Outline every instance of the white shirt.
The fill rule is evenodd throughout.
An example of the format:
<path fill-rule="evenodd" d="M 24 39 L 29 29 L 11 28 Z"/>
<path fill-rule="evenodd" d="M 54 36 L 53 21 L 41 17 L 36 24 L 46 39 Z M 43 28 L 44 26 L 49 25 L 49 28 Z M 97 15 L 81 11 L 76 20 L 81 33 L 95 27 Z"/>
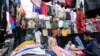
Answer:
<path fill-rule="evenodd" d="M 32 0 L 33 4 L 38 7 L 41 7 L 41 0 Z"/>
<path fill-rule="evenodd" d="M 65 0 L 57 0 L 61 3 L 65 3 Z"/>
<path fill-rule="evenodd" d="M 42 44 L 41 43 L 41 32 L 40 31 L 36 31 L 35 34 L 36 43 Z"/>
<path fill-rule="evenodd" d="M 59 20 L 58 25 L 59 27 L 63 27 L 63 20 Z"/>

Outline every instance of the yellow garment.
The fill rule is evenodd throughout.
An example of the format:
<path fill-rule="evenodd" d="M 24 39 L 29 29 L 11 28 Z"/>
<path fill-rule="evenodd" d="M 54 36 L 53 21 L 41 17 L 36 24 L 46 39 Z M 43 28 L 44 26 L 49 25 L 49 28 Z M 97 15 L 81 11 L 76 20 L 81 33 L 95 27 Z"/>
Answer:
<path fill-rule="evenodd" d="M 62 29 L 61 34 L 63 35 L 61 36 L 65 36 L 64 37 L 68 35 L 68 33 L 67 29 Z"/>
<path fill-rule="evenodd" d="M 23 48 L 27 45 L 35 44 L 36 43 L 32 40 L 33 41 L 26 41 L 22 43 L 17 47 L 16 48 L 14 51 L 15 51 L 19 50 Z"/>

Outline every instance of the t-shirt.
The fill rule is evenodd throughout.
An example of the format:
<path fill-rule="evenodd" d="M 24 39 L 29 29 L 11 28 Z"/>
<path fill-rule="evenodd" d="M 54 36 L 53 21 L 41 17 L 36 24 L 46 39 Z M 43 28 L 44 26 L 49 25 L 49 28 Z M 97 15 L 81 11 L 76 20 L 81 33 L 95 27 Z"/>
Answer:
<path fill-rule="evenodd" d="M 35 28 L 35 22 L 33 20 L 29 20 L 28 23 L 28 28 Z"/>
<path fill-rule="evenodd" d="M 64 20 L 63 25 L 64 28 L 68 28 L 71 24 L 70 20 L 66 20 L 68 21 Z"/>
<path fill-rule="evenodd" d="M 46 21 L 46 29 L 51 29 L 51 26 L 50 21 Z"/>
<path fill-rule="evenodd" d="M 57 36 L 58 32 L 58 29 L 52 29 L 52 34 L 56 34 Z"/>
<path fill-rule="evenodd" d="M 64 37 L 68 35 L 67 29 L 62 29 L 61 34 L 63 35 L 61 36 L 65 36 Z"/>
<path fill-rule="evenodd" d="M 47 29 L 44 29 L 42 30 L 43 36 L 48 36 L 48 32 Z"/>
<path fill-rule="evenodd" d="M 43 13 L 46 17 L 48 14 L 47 5 L 44 3 L 42 5 L 42 15 Z"/>
<path fill-rule="evenodd" d="M 58 25 L 59 27 L 63 27 L 63 20 L 59 20 Z"/>
<path fill-rule="evenodd" d="M 52 23 L 51 27 L 54 28 L 58 28 L 58 23 L 56 22 L 52 22 Z"/>
<path fill-rule="evenodd" d="M 36 43 L 42 44 L 41 43 L 41 32 L 40 31 L 36 31 L 35 34 Z"/>

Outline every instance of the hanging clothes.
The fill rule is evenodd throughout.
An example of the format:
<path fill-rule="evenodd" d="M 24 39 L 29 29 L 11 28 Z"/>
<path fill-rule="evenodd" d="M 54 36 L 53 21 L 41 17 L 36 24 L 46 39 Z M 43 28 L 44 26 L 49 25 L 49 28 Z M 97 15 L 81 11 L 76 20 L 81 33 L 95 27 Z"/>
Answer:
<path fill-rule="evenodd" d="M 59 28 L 63 27 L 63 20 L 59 20 L 58 23 Z"/>
<path fill-rule="evenodd" d="M 43 36 L 48 36 L 48 32 L 47 29 L 44 29 L 42 30 Z"/>
<path fill-rule="evenodd" d="M 48 14 L 47 6 L 43 1 L 42 6 L 42 15 L 43 13 L 46 17 Z"/>
<path fill-rule="evenodd" d="M 35 24 L 36 24 L 33 20 L 29 20 L 27 23 L 27 28 L 35 28 Z"/>
<path fill-rule="evenodd" d="M 40 14 L 42 14 L 42 7 L 38 8 L 33 8 L 33 13 L 35 9 L 35 13 L 36 12 Z M 34 6 L 33 5 L 33 7 L 34 7 Z"/>
<path fill-rule="evenodd" d="M 71 19 L 70 12 L 66 12 L 66 20 L 70 20 Z"/>
<path fill-rule="evenodd" d="M 86 31 L 85 26 L 84 16 L 82 11 L 80 10 L 81 11 L 77 11 L 77 14 L 76 25 L 78 32 L 78 33 L 82 33 Z"/>
<path fill-rule="evenodd" d="M 58 36 L 60 37 L 61 35 L 61 29 L 59 27 L 57 35 Z"/>
<path fill-rule="evenodd" d="M 40 9 L 41 5 L 41 0 L 31 0 L 32 2 L 35 6 L 35 7 L 39 7 Z"/>
<path fill-rule="evenodd" d="M 52 15 L 51 8 L 52 8 L 49 4 L 47 7 L 48 11 L 48 15 L 51 16 Z"/>
<path fill-rule="evenodd" d="M 71 18 L 71 22 L 74 24 L 76 21 L 76 16 L 77 18 L 76 12 L 72 11 L 70 13 Z"/>
<path fill-rule="evenodd" d="M 65 0 L 58 0 L 59 3 L 65 3 Z"/>
<path fill-rule="evenodd" d="M 58 28 L 58 22 L 53 21 L 51 24 L 51 28 Z"/>
<path fill-rule="evenodd" d="M 21 18 L 21 8 L 19 4 L 16 8 L 16 19 L 19 21 Z M 25 16 L 25 14 L 22 15 Z"/>
<path fill-rule="evenodd" d="M 83 10 L 84 12 L 84 7 L 83 9 L 84 5 L 84 0 L 76 0 L 76 8 L 79 8 Z"/>
<path fill-rule="evenodd" d="M 62 29 L 61 32 L 62 36 L 64 37 L 68 36 L 68 33 L 67 29 Z"/>
<path fill-rule="evenodd" d="M 71 0 L 65 0 L 65 2 L 64 6 L 67 7 L 71 7 Z"/>
<path fill-rule="evenodd" d="M 63 25 L 64 28 L 69 28 L 69 27 L 71 24 L 69 20 L 64 20 Z"/>
<path fill-rule="evenodd" d="M 50 21 L 46 21 L 46 29 L 51 29 L 51 25 Z"/>
<path fill-rule="evenodd" d="M 22 7 L 25 11 L 27 15 L 26 16 L 28 15 L 27 12 L 33 12 L 33 5 L 31 1 L 32 0 L 20 0 L 21 5 Z"/>
<path fill-rule="evenodd" d="M 52 29 L 52 35 L 57 35 L 58 31 L 57 29 Z"/>

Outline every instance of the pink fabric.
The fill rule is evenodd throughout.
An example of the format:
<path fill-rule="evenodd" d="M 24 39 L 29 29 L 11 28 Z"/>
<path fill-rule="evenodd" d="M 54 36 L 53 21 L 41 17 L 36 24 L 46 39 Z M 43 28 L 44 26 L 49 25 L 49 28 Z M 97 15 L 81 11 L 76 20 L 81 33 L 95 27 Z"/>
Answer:
<path fill-rule="evenodd" d="M 16 22 L 16 19 L 14 18 L 9 14 L 9 22 Z"/>
<path fill-rule="evenodd" d="M 53 52 L 55 52 L 57 56 L 63 56 L 63 54 L 58 50 L 54 48 L 52 48 Z"/>
<path fill-rule="evenodd" d="M 59 46 L 56 46 L 52 48 L 58 50 L 63 53 L 67 56 L 71 56 L 70 53 L 71 52 L 66 51 L 60 47 Z"/>
<path fill-rule="evenodd" d="M 70 7 L 71 5 L 71 0 L 65 0 L 65 5 L 66 7 Z"/>
<path fill-rule="evenodd" d="M 77 18 L 76 12 L 71 11 L 70 14 L 71 18 L 71 22 L 74 23 L 76 22 L 76 16 Z"/>
<path fill-rule="evenodd" d="M 56 29 L 52 29 L 52 34 L 58 35 L 56 34 L 58 34 L 58 30 Z"/>

